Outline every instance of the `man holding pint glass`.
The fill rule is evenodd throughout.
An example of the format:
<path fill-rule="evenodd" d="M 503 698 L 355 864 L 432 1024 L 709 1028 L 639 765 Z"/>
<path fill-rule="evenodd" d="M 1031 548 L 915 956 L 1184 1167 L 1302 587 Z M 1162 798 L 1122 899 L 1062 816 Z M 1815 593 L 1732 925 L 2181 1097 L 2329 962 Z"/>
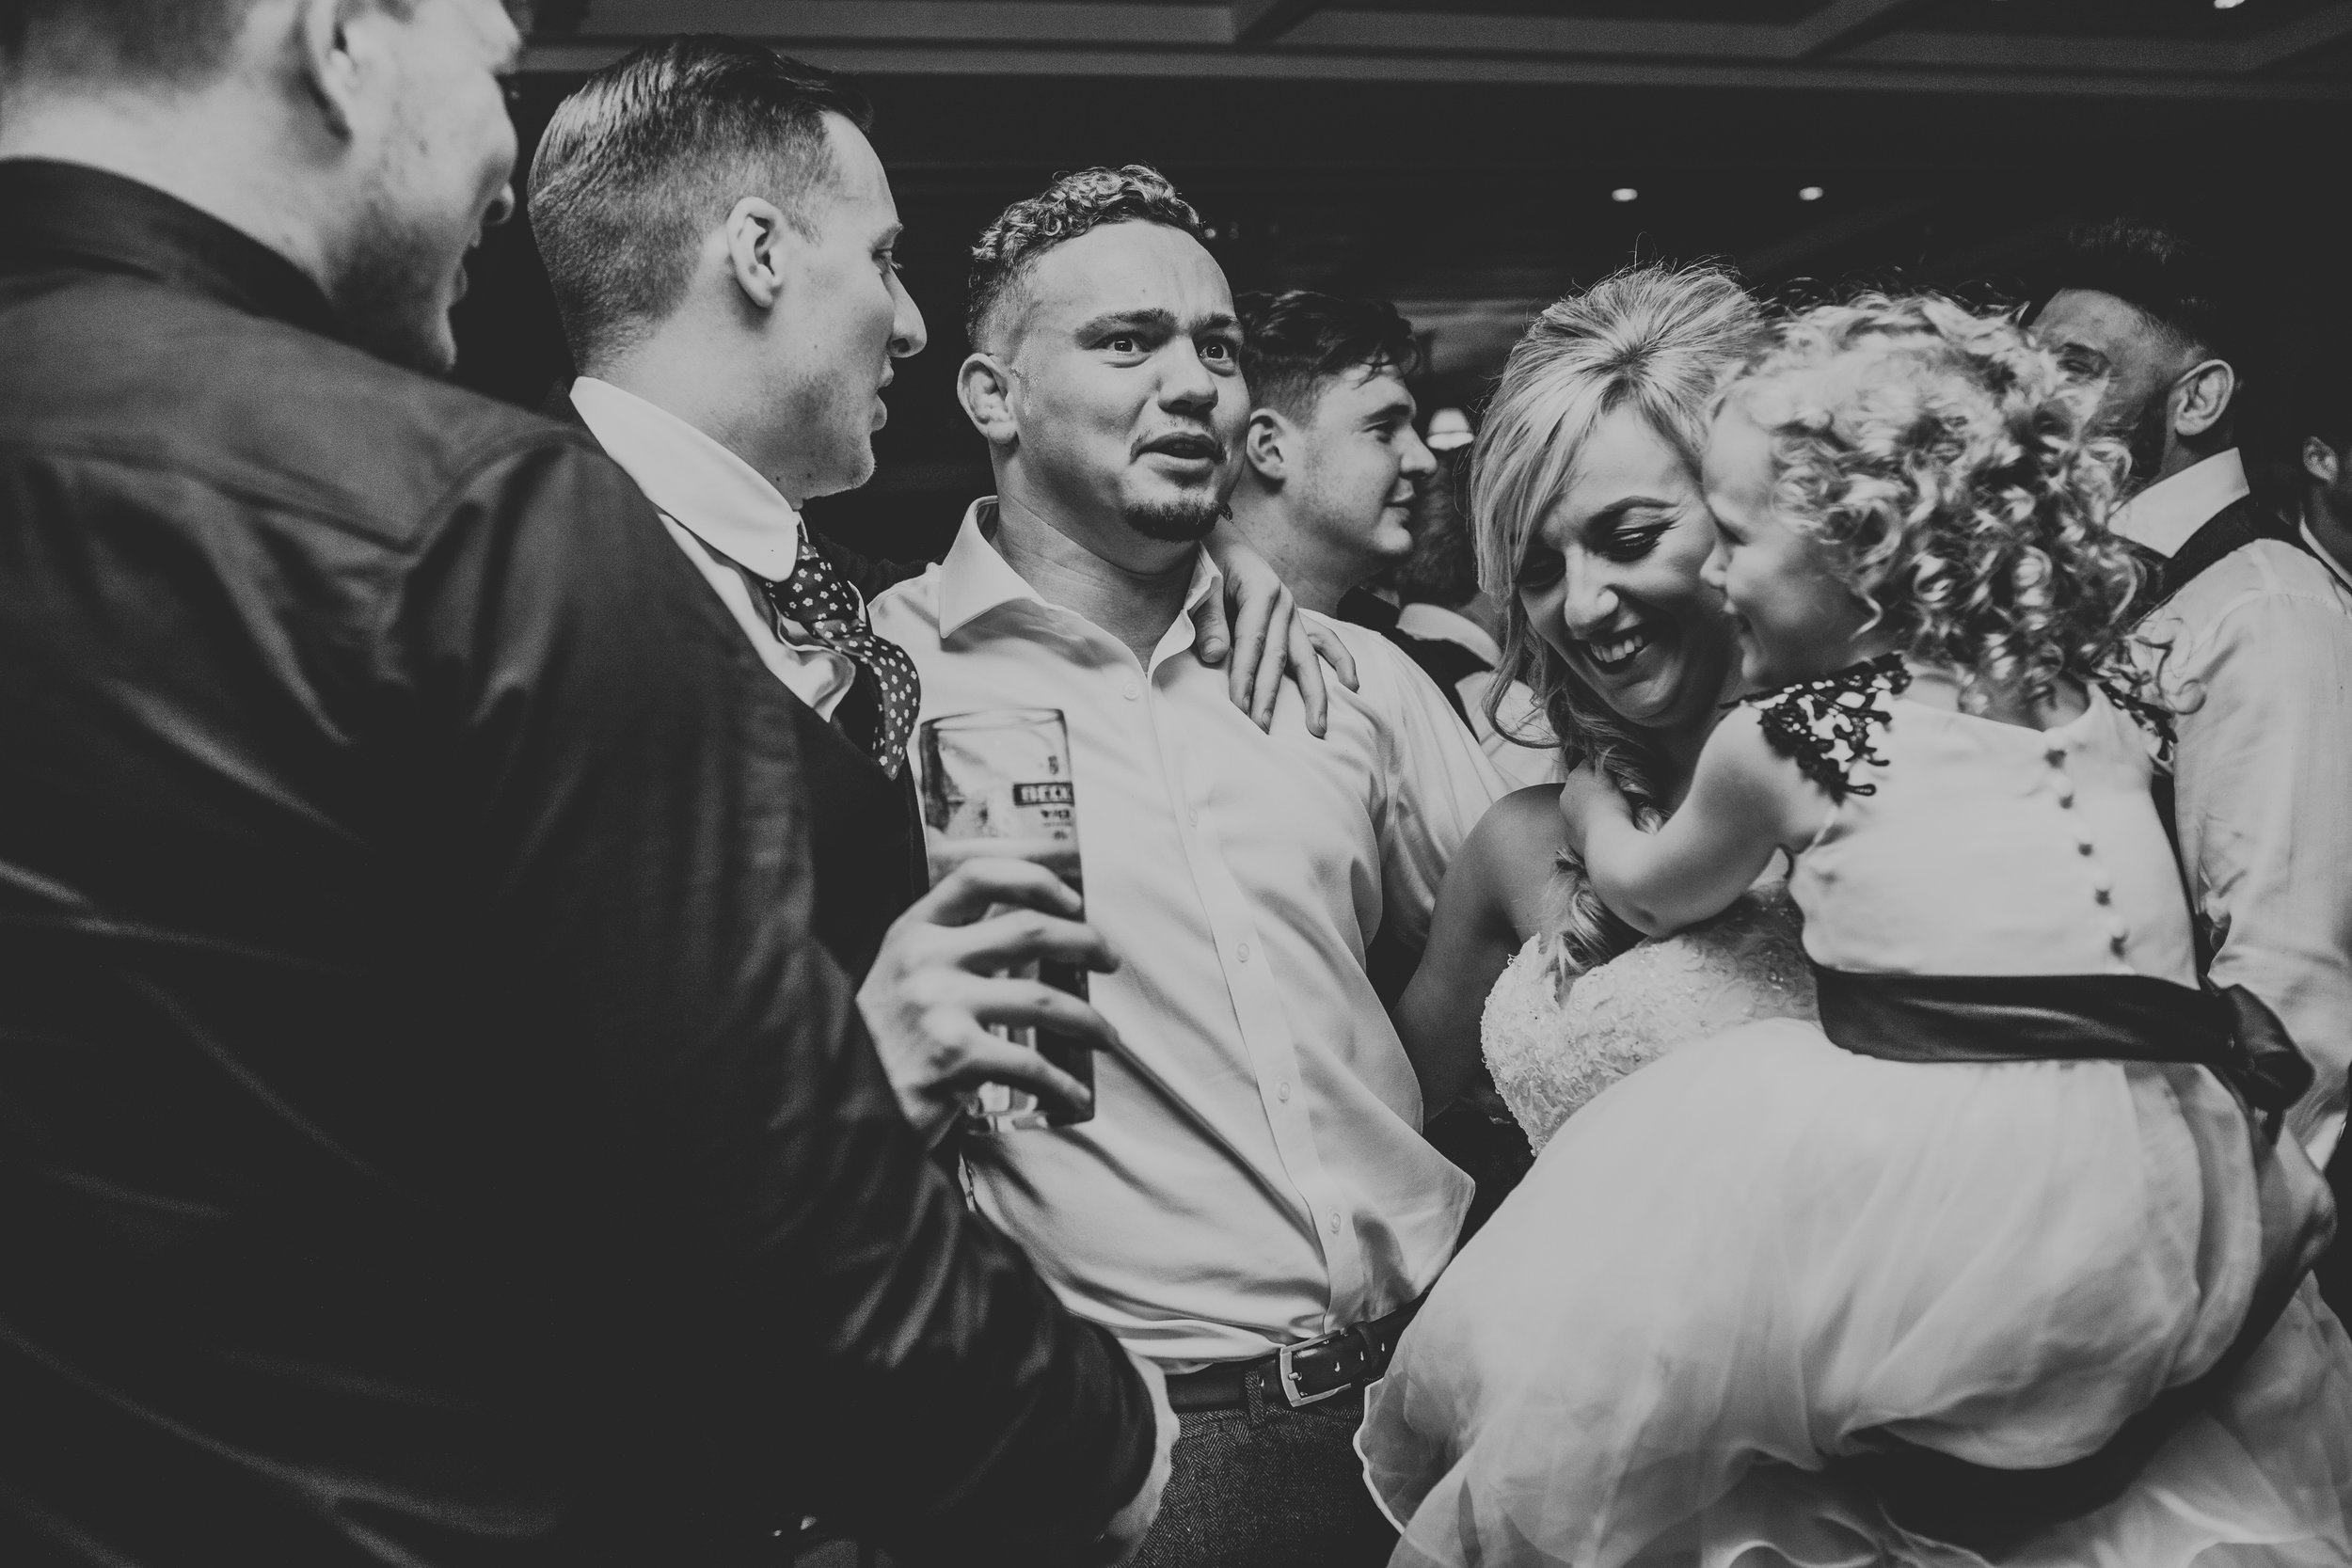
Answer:
<path fill-rule="evenodd" d="M 1094 1056 L 1090 1103 L 1037 1055 L 1083 1120 L 994 1098 L 957 1144 L 975 1204 L 1022 1244 L 1068 1305 L 1162 1367 L 1182 1430 L 1161 1513 L 1135 1560 L 1234 1568 L 1381 1562 L 1394 1540 L 1363 1489 L 1352 1444 L 1365 1385 L 1451 1253 L 1472 1184 L 1422 1138 L 1419 1085 L 1362 966 L 1376 935 L 1418 952 L 1447 860 L 1502 786 L 1437 689 L 1378 635 L 1343 626 L 1360 689 L 1333 693 L 1327 737 L 1311 739 L 1299 704 L 1284 699 L 1263 734 L 1193 653 L 1185 611 L 1221 588 L 1200 542 L 1220 518 L 1248 408 L 1232 299 L 1190 208 L 1151 169 L 1089 169 L 1007 211 L 977 246 L 961 400 L 990 446 L 998 494 L 974 503 L 944 563 L 875 599 L 872 624 L 914 658 L 923 693 L 915 756 L 934 870 L 1010 842 L 1049 843 L 1119 966 L 1085 978 L 1117 1040 Z"/>

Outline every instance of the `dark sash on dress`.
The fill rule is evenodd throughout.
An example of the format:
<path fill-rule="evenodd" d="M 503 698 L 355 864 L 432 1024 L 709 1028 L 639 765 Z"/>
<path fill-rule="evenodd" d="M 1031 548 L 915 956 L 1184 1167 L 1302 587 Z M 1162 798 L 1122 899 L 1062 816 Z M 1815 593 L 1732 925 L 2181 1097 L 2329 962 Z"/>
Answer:
<path fill-rule="evenodd" d="M 2274 1012 L 2246 987 L 2197 990 L 2153 976 L 2131 974 L 2011 975 L 1933 975 L 1847 972 L 1815 966 L 1821 1027 L 1835 1044 L 1856 1053 L 1918 1063 L 2106 1059 L 2201 1065 L 2209 1068 L 2255 1109 L 2275 1117 L 2309 1089 L 2315 1074 Z"/>
<path fill-rule="evenodd" d="M 2263 1159 L 2277 1137 L 2278 1117 L 2310 1086 L 2313 1072 L 2272 1010 L 2244 987 L 2198 990 L 2146 975 L 1950 976 L 1844 972 L 1815 966 L 1821 1026 L 1833 1042 L 1855 1053 L 1915 1063 L 1972 1063 L 2098 1059 L 2204 1065 L 2265 1117 L 2253 1153 Z M 2199 1378 L 2165 1390 L 2096 1452 L 2062 1465 L 2030 1471 L 1985 1467 L 1882 1433 L 1873 1451 L 1840 1461 L 1836 1466 L 1875 1495 L 1894 1521 L 1915 1533 L 1992 1556 L 2060 1522 L 2089 1513 L 2120 1497 L 2167 1440 L 2195 1413 L 2211 1402 L 2267 1337 L 2310 1268 L 2306 1249 L 2265 1235 L 2263 1265 L 2241 1330 L 2216 1364 Z"/>

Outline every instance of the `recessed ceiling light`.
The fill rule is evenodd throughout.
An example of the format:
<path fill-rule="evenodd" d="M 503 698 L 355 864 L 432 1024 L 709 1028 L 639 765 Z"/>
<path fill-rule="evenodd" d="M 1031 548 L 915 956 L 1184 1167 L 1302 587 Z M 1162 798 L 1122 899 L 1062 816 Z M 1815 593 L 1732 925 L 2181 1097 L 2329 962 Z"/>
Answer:
<path fill-rule="evenodd" d="M 2227 9 L 2235 8 L 2245 1 L 2243 0 L 2213 0 L 2214 8 L 2220 9 Z"/>
<path fill-rule="evenodd" d="M 1806 202 L 1819 201 L 1825 194 L 1824 188 L 1819 185 L 1807 185 L 1801 188 L 1797 194 L 1799 200 Z"/>
<path fill-rule="evenodd" d="M 1639 192 L 1635 187 L 1623 186 L 1612 189 L 1611 196 L 1613 201 L 1623 203 L 1630 202 L 1638 199 Z"/>

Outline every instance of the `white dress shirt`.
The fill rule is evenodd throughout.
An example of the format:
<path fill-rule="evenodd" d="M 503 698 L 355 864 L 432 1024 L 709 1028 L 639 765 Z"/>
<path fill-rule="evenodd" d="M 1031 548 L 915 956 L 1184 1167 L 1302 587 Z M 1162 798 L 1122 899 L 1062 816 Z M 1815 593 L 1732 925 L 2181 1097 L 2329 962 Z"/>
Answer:
<path fill-rule="evenodd" d="M 2348 588 L 2352 588 L 2352 570 L 2348 570 L 2320 541 L 2306 518 L 2298 522 L 2299 534 L 2316 560 Z"/>
<path fill-rule="evenodd" d="M 1285 694 L 1268 736 L 1230 702 L 1224 673 L 1197 662 L 1188 613 L 1176 616 L 1145 666 L 1119 641 L 1077 613 L 1044 603 L 984 536 L 993 499 L 975 503 L 944 563 L 876 598 L 874 626 L 909 651 L 923 679 L 923 717 L 1013 705 L 1060 708 L 1070 727 L 1087 915 L 1125 961 L 1116 974 L 1092 977 L 1092 1002 L 1122 1037 L 1124 1053 L 1098 1056 L 1096 1114 L 1089 1124 L 972 1141 L 965 1163 L 976 1203 L 1025 1248 L 1069 1306 L 1172 1369 L 1245 1358 L 1389 1311 L 1423 1291 L 1449 1259 L 1473 1184 L 1422 1138 L 1418 1081 L 1362 965 L 1382 926 L 1420 946 L 1448 860 L 1502 786 L 1434 687 L 1377 632 L 1330 622 L 1358 662 L 1359 691 L 1332 686 L 1328 738 L 1309 736 L 1295 694 Z M 1196 561 L 1186 611 L 1222 586 L 1204 551 Z"/>
<path fill-rule="evenodd" d="M 1459 645 L 1485 660 L 1488 671 L 1463 677 L 1455 686 L 1481 750 L 1512 788 L 1562 784 L 1566 773 L 1557 743 L 1533 747 L 1509 738 L 1510 735 L 1549 736 L 1549 730 L 1531 689 L 1522 682 L 1507 680 L 1497 710 L 1500 725 L 1486 715 L 1486 699 L 1499 678 L 1495 672 L 1502 660 L 1500 646 L 1482 626 L 1462 614 L 1429 603 L 1418 602 L 1402 606 L 1396 628 L 1406 636 Z"/>
<path fill-rule="evenodd" d="M 2251 492 L 2238 450 L 2231 448 L 2146 487 L 2113 514 L 2109 524 L 2111 531 L 2169 559 L 2177 553 L 2202 526 L 2230 505 Z"/>
<path fill-rule="evenodd" d="M 2288 1121 L 2317 1161 L 2324 1164 L 2343 1130 L 2352 1053 L 2352 595 L 2320 562 L 2281 541 L 2258 539 L 2202 572 L 2149 618 L 2140 634 L 2146 648 L 2160 649 L 2165 692 L 2178 708 L 2175 812 L 2181 849 L 2201 911 L 2216 930 L 2213 983 L 2245 985 L 2272 1006 L 2318 1071 L 2318 1083 Z M 2168 556 L 2248 488 L 2237 453 L 2231 451 L 2153 485 L 2115 516 L 2116 531 Z"/>
<path fill-rule="evenodd" d="M 744 572 L 777 583 L 789 578 L 803 543 L 802 518 L 769 481 L 726 447 L 658 405 L 600 379 L 580 376 L 570 390 L 572 404 L 596 440 L 655 505 L 673 537 L 703 574 L 751 639 L 762 661 L 796 695 L 828 720 L 855 679 L 856 666 L 846 656 L 819 646 L 791 643 L 782 639 Z"/>

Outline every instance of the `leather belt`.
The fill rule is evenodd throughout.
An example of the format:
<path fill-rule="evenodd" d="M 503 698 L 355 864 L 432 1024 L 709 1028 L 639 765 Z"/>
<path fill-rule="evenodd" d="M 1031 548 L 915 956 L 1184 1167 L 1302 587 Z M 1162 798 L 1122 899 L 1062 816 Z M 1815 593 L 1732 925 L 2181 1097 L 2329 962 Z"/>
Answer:
<path fill-rule="evenodd" d="M 1360 1387 L 1384 1375 L 1400 1338 L 1422 1303 L 1418 1299 L 1385 1316 L 1284 1347 L 1273 1354 L 1244 1361 L 1214 1364 L 1192 1372 L 1171 1375 L 1165 1380 L 1174 1412 L 1241 1409 L 1250 1404 L 1249 1389 L 1254 1381 L 1266 1403 L 1297 1410 Z"/>

